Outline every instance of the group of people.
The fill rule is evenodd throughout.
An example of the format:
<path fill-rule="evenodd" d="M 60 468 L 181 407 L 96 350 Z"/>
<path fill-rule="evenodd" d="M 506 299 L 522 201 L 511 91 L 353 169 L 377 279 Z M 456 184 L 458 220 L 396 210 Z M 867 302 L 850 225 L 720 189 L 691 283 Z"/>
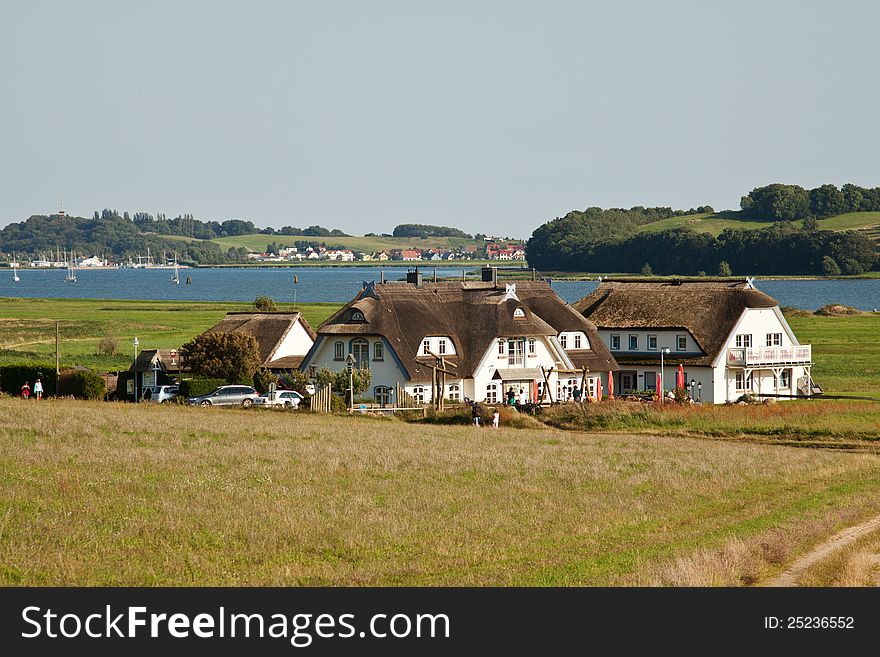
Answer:
<path fill-rule="evenodd" d="M 40 379 L 38 377 L 35 381 L 32 391 L 28 380 L 21 387 L 21 399 L 29 399 L 31 396 L 31 391 L 36 400 L 41 400 L 43 396 L 43 387 Z"/>

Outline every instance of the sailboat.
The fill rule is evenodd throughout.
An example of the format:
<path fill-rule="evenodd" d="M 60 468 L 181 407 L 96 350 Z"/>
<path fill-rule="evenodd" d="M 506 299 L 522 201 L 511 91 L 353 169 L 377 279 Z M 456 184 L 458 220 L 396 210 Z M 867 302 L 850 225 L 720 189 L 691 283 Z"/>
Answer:
<path fill-rule="evenodd" d="M 65 282 L 76 283 L 77 279 L 74 267 L 74 263 L 75 253 L 71 250 L 70 258 L 68 264 L 68 270 L 67 274 L 65 278 Z"/>
<path fill-rule="evenodd" d="M 13 261 L 12 263 L 14 279 L 13 277 L 14 282 L 20 282 L 20 278 L 18 274 L 17 266 L 17 262 L 15 256 L 15 254 L 13 254 Z"/>
<path fill-rule="evenodd" d="M 175 251 L 174 264 L 174 272 L 171 277 L 171 282 L 175 284 L 179 284 L 180 280 L 179 276 L 179 272 L 177 260 L 177 255 Z"/>

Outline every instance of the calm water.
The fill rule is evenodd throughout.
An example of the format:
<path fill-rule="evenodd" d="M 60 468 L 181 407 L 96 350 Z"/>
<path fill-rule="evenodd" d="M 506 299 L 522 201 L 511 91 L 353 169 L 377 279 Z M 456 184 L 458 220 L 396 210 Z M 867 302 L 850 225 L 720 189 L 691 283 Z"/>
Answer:
<path fill-rule="evenodd" d="M 181 269 L 181 284 L 175 285 L 170 282 L 171 270 L 122 269 L 103 271 L 78 270 L 76 283 L 65 283 L 65 270 L 24 270 L 20 272 L 21 281 L 14 284 L 11 270 L 0 270 L 0 297 L 51 298 L 98 298 L 166 300 L 233 301 L 252 301 L 257 294 L 265 294 L 279 301 L 292 301 L 295 287 L 298 302 L 346 302 L 361 289 L 362 281 L 379 280 L 380 269 L 372 267 L 303 267 L 299 268 L 218 268 Z M 813 310 L 829 303 L 840 303 L 866 310 L 880 308 L 880 279 L 857 280 L 757 280 L 756 286 L 779 301 L 781 305 Z M 573 302 L 595 289 L 596 281 L 554 281 L 553 288 L 566 301 Z M 399 280 L 405 277 L 405 268 L 387 268 L 385 272 L 386 280 Z M 452 277 L 461 275 L 461 268 L 437 268 L 438 276 Z M 425 269 L 425 279 L 430 279 L 431 269 Z M 186 277 L 191 277 L 192 285 L 185 284 Z M 298 276 L 298 283 L 294 285 L 294 276 Z"/>

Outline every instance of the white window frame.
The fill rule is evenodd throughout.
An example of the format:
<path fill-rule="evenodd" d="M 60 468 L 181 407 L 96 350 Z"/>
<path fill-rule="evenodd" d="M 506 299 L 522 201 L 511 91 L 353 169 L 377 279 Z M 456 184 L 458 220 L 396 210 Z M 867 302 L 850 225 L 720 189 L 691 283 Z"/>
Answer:
<path fill-rule="evenodd" d="M 343 341 L 336 341 L 334 344 L 334 361 L 341 361 L 345 360 L 345 345 Z"/>
<path fill-rule="evenodd" d="M 687 350 L 687 335 L 676 335 L 676 351 L 683 352 Z"/>
<path fill-rule="evenodd" d="M 610 349 L 613 351 L 620 351 L 621 341 L 621 336 L 618 334 L 611 334 L 609 341 Z"/>
<path fill-rule="evenodd" d="M 452 384 L 448 386 L 448 399 L 455 401 L 461 401 L 461 389 L 459 384 Z"/>
<path fill-rule="evenodd" d="M 536 340 L 533 338 L 529 338 L 528 343 L 528 356 L 536 356 Z"/>
<path fill-rule="evenodd" d="M 752 338 L 752 334 L 737 334 L 735 337 L 735 346 L 739 348 L 751 348 L 753 343 Z"/>
<path fill-rule="evenodd" d="M 748 392 L 753 390 L 753 376 L 750 372 L 747 377 L 743 370 L 735 372 L 735 390 L 738 392 Z M 741 387 L 741 379 L 743 388 Z"/>
<path fill-rule="evenodd" d="M 766 347 L 778 346 L 782 345 L 782 332 L 777 332 L 775 333 L 766 333 Z"/>
<path fill-rule="evenodd" d="M 567 349 L 567 336 L 565 333 L 561 333 L 559 337 L 559 342 L 563 349 Z"/>
<path fill-rule="evenodd" d="M 629 334 L 628 339 L 628 350 L 633 351 L 638 351 L 638 334 Z M 632 345 L 635 343 L 635 346 Z"/>
<path fill-rule="evenodd" d="M 498 353 L 498 357 L 503 357 L 507 354 L 505 348 L 506 342 L 503 338 L 499 338 L 497 344 Z"/>
<path fill-rule="evenodd" d="M 423 355 L 428 355 L 431 350 L 431 343 L 430 339 L 425 338 L 427 339 L 423 339 L 422 348 Z"/>
<path fill-rule="evenodd" d="M 497 389 L 497 385 L 494 383 L 489 383 L 486 387 L 486 402 L 492 404 L 498 404 Z"/>
<path fill-rule="evenodd" d="M 365 367 L 369 368 L 370 358 L 370 348 L 369 341 L 364 338 L 356 338 L 352 340 L 351 347 L 351 352 L 356 362 L 356 367 Z M 358 353 L 362 354 L 363 358 L 358 357 Z"/>
<path fill-rule="evenodd" d="M 577 350 L 582 348 L 582 337 L 580 333 L 575 333 L 573 337 L 573 349 Z"/>
<path fill-rule="evenodd" d="M 373 351 L 373 361 L 384 361 L 384 345 L 381 340 L 374 342 Z"/>
<path fill-rule="evenodd" d="M 445 355 L 447 352 L 447 340 L 444 338 L 439 338 L 438 343 L 438 355 Z"/>
<path fill-rule="evenodd" d="M 654 351 L 658 350 L 658 335 L 647 335 L 647 349 L 650 351 Z"/>

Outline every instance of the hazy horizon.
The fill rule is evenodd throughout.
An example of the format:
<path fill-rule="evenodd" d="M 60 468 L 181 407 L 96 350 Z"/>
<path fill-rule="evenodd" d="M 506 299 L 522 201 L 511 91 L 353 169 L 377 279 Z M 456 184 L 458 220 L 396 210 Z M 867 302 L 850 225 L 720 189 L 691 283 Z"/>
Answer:
<path fill-rule="evenodd" d="M 880 136 L 873 113 L 880 100 L 873 64 L 880 60 L 880 43 L 874 35 L 880 8 L 869 2 L 807 3 L 572 3 L 405 3 L 196 2 L 131 5 L 109 2 L 7 2 L 0 5 L 0 131 L 0 226 L 57 211 L 62 195 L 67 214 L 86 216 L 104 208 L 175 215 L 189 213 L 202 220 L 246 219 L 261 227 L 321 225 L 354 234 L 390 232 L 399 223 L 441 224 L 476 232 L 528 237 L 539 224 L 576 208 L 644 206 L 738 208 L 740 195 L 767 183 L 880 185 Z"/>

